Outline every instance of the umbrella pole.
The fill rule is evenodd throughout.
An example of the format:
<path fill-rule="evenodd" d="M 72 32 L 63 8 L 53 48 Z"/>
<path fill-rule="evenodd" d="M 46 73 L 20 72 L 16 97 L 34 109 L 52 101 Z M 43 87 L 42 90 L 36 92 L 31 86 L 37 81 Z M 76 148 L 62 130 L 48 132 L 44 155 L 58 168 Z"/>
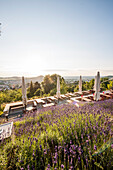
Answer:
<path fill-rule="evenodd" d="M 25 114 L 26 112 L 26 103 L 25 105 Z"/>
<path fill-rule="evenodd" d="M 26 105 L 25 103 L 23 112 L 26 113 Z"/>
<path fill-rule="evenodd" d="M 59 103 L 59 96 L 58 98 L 58 105 Z"/>

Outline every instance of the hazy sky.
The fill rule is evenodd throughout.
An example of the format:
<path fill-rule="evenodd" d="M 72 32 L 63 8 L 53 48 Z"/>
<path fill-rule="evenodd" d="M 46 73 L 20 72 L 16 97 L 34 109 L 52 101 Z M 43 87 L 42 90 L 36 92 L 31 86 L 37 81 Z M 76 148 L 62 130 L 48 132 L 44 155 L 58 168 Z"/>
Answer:
<path fill-rule="evenodd" d="M 9 75 L 7 76 L 24 75 L 33 76 L 43 74 L 54 73 L 58 73 L 62 75 L 92 75 L 96 74 L 96 71 L 101 71 L 101 75 L 113 74 L 113 0 L 0 0 L 0 23 L 2 23 L 0 41 L 0 76 Z"/>

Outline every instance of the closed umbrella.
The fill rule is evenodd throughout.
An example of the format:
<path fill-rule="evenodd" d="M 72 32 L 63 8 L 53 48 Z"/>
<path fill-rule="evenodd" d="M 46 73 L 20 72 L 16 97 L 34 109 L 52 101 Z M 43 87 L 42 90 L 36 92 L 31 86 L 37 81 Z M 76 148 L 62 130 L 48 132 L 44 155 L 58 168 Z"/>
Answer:
<path fill-rule="evenodd" d="M 95 91 L 96 90 L 96 86 L 97 76 L 95 76 L 94 88 L 93 90 Z"/>
<path fill-rule="evenodd" d="M 82 95 L 82 76 L 80 76 L 79 83 L 79 91 Z"/>
<path fill-rule="evenodd" d="M 95 76 L 94 89 L 92 90 L 96 91 L 96 86 L 97 80 L 97 76 Z M 96 92 L 94 95 L 94 100 L 96 100 L 96 94 L 95 96 Z"/>
<path fill-rule="evenodd" d="M 26 89 L 24 77 L 22 77 L 22 97 L 23 105 L 26 109 L 27 101 Z"/>
<path fill-rule="evenodd" d="M 57 93 L 56 94 L 57 98 L 60 98 L 60 84 L 59 75 L 57 78 Z"/>
<path fill-rule="evenodd" d="M 97 75 L 95 81 L 96 81 L 95 84 L 95 89 L 94 100 L 98 101 L 100 98 L 100 72 L 97 72 Z"/>

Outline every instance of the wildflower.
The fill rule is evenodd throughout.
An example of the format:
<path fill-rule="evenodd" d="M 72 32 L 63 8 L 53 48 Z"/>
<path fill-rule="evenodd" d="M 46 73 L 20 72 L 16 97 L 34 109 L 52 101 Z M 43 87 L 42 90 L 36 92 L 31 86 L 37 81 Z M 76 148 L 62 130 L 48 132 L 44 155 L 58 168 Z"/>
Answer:
<path fill-rule="evenodd" d="M 50 164 L 48 164 L 48 168 L 50 168 Z"/>
<path fill-rule="evenodd" d="M 40 144 L 40 149 L 42 149 L 42 146 Z"/>
<path fill-rule="evenodd" d="M 61 168 L 64 168 L 64 166 L 65 165 L 61 164 Z"/>
<path fill-rule="evenodd" d="M 100 132 L 100 135 L 102 135 L 102 132 Z"/>
<path fill-rule="evenodd" d="M 28 170 L 29 170 L 30 166 L 29 168 L 29 165 L 27 166 Z"/>
<path fill-rule="evenodd" d="M 80 157 L 78 157 L 78 162 L 80 162 Z"/>
<path fill-rule="evenodd" d="M 89 144 L 89 140 L 86 140 L 86 143 Z"/>
<path fill-rule="evenodd" d="M 97 146 L 95 145 L 94 144 L 94 149 L 97 150 Z"/>

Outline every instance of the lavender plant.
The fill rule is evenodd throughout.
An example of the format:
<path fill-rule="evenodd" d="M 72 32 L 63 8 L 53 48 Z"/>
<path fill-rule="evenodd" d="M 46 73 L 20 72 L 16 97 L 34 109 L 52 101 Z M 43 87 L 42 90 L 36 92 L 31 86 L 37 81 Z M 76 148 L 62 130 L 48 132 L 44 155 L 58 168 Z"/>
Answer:
<path fill-rule="evenodd" d="M 68 169 L 72 170 L 77 169 L 83 170 L 102 169 L 113 169 L 113 100 L 109 100 L 105 101 L 96 102 L 92 104 L 85 104 L 77 108 L 74 104 L 54 106 L 50 108 L 40 109 L 40 111 L 26 114 L 18 121 L 14 121 L 14 132 L 13 130 L 14 139 L 10 138 L 0 142 L 0 152 L 1 153 L 0 160 L 0 169 L 30 169 L 39 170 L 47 169 L 45 170 L 60 169 Z"/>

